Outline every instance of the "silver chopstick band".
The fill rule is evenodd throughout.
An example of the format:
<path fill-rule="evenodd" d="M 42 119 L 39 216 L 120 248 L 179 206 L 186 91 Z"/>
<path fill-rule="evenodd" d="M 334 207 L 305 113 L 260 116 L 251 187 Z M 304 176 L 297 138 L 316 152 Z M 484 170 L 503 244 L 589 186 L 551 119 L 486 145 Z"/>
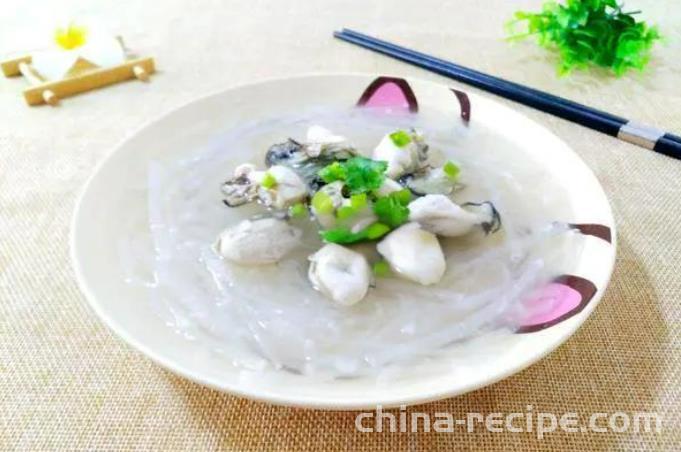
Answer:
<path fill-rule="evenodd" d="M 616 138 L 653 150 L 657 142 L 665 133 L 665 131 L 641 124 L 630 121 L 620 127 Z"/>

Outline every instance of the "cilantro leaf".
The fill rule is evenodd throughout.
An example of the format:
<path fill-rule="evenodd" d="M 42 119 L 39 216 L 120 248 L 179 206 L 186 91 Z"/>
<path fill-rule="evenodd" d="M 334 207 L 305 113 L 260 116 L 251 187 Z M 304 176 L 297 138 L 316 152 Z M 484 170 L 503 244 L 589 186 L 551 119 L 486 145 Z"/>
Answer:
<path fill-rule="evenodd" d="M 340 163 L 336 161 L 328 165 L 320 170 L 318 174 L 323 181 L 327 183 L 331 183 L 335 181 L 341 180 L 345 180 L 347 175 L 345 167 Z"/>
<path fill-rule="evenodd" d="M 344 181 L 346 185 L 352 194 L 366 193 L 379 188 L 382 184 L 385 178 L 385 172 L 387 168 L 387 162 L 374 160 L 364 157 L 357 156 L 343 162 L 335 162 L 321 169 L 318 174 L 325 182 L 329 183 L 338 180 Z"/>
<path fill-rule="evenodd" d="M 521 11 L 516 12 L 514 20 L 508 22 L 509 40 L 519 40 L 535 35 L 540 46 L 557 51 L 560 58 L 558 73 L 563 76 L 575 69 L 584 69 L 590 65 L 594 65 L 608 68 L 618 77 L 632 69 L 643 70 L 649 61 L 652 47 L 661 37 L 657 28 L 633 17 L 639 12 L 624 12 L 616 0 L 566 0 L 562 5 L 553 1 L 546 1 L 542 10 L 536 13 Z M 514 26 L 522 22 L 526 27 L 523 32 L 515 33 Z"/>
<path fill-rule="evenodd" d="M 379 188 L 382 184 L 385 178 L 385 172 L 387 168 L 387 163 L 383 161 L 378 161 L 363 157 L 354 157 L 344 163 L 347 173 L 345 181 L 347 186 L 353 194 L 370 192 Z"/>
<path fill-rule="evenodd" d="M 394 228 L 398 227 L 408 221 L 409 213 L 408 205 L 410 198 L 409 192 L 407 189 L 394 192 L 387 196 L 381 197 L 376 200 L 373 207 L 374 211 L 380 222 Z"/>

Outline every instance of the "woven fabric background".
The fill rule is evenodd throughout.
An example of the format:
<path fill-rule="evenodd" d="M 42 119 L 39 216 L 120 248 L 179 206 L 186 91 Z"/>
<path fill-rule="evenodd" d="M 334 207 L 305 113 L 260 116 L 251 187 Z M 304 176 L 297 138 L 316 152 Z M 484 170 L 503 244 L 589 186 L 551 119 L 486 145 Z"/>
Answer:
<path fill-rule="evenodd" d="M 309 72 L 354 71 L 398 74 L 442 81 L 439 77 L 331 39 L 332 29 L 349 25 L 485 71 L 681 133 L 681 12 L 675 0 L 632 0 L 627 6 L 658 22 L 667 37 L 646 74 L 613 80 L 597 73 L 557 79 L 551 57 L 531 43 L 510 47 L 503 39 L 503 24 L 517 8 L 538 8 L 541 1 L 469 0 L 350 0 L 304 1 L 166 0 L 159 2 L 129 0 L 65 1 L 58 8 L 49 0 L 0 1 L 0 55 L 30 47 L 46 17 L 71 12 L 98 17 L 124 36 L 131 47 L 156 57 L 160 71 L 149 84 L 130 82 L 66 100 L 60 108 L 28 108 L 21 99 L 22 79 L 0 79 L 0 450 L 406 450 L 681 450 L 681 221 L 681 163 L 520 106 L 515 107 L 543 124 L 569 143 L 594 170 L 611 200 L 619 230 L 619 248 L 615 274 L 603 301 L 585 325 L 560 349 L 527 370 L 497 384 L 460 397 L 412 408 L 429 413 L 448 411 L 461 418 L 468 412 L 523 412 L 530 403 L 536 411 L 577 413 L 651 411 L 664 417 L 661 433 L 553 433 L 540 440 L 532 433 L 490 433 L 479 427 L 474 433 L 359 433 L 354 426 L 355 413 L 327 412 L 269 406 L 209 390 L 169 374 L 113 336 L 88 307 L 75 282 L 68 255 L 69 223 L 77 193 L 93 170 L 114 145 L 141 124 L 200 95 L 259 78 Z"/>

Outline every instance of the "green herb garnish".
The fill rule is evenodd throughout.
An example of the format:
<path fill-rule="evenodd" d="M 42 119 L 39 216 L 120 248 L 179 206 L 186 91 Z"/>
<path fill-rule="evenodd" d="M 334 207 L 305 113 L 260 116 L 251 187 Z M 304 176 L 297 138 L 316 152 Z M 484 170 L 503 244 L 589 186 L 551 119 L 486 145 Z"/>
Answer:
<path fill-rule="evenodd" d="M 608 68 L 617 76 L 621 76 L 630 69 L 643 70 L 649 61 L 652 46 L 661 37 L 656 27 L 647 25 L 644 21 L 638 21 L 633 17 L 640 11 L 624 12 L 616 0 L 567 0 L 563 5 L 550 0 L 545 3 L 541 12 L 536 13 L 521 11 L 515 12 L 515 18 L 508 25 L 511 40 L 517 40 L 536 35 L 540 46 L 557 51 L 560 57 L 557 73 L 564 75 L 575 69 L 584 69 L 591 64 Z M 526 32 L 515 33 L 514 26 L 521 22 L 526 22 Z"/>
<path fill-rule="evenodd" d="M 398 130 L 398 131 L 391 133 L 389 136 L 392 141 L 394 145 L 400 148 L 404 147 L 409 144 L 412 140 L 409 134 L 402 130 Z"/>
<path fill-rule="evenodd" d="M 377 262 L 373 265 L 373 274 L 377 277 L 387 277 L 391 275 L 392 273 L 390 266 L 387 262 L 382 260 Z"/>
<path fill-rule="evenodd" d="M 407 222 L 409 215 L 409 210 L 407 206 L 410 199 L 410 194 L 408 190 L 404 189 L 390 194 L 390 195 L 378 198 L 374 204 L 373 209 L 380 222 L 389 226 L 395 228 Z"/>
<path fill-rule="evenodd" d="M 353 216 L 357 214 L 364 209 L 367 205 L 367 196 L 365 192 L 360 194 L 352 195 L 350 199 L 350 204 L 345 206 L 340 207 L 337 211 L 336 217 L 342 220 Z"/>
<path fill-rule="evenodd" d="M 318 214 L 329 214 L 333 213 L 334 209 L 334 205 L 331 196 L 326 193 L 322 191 L 318 191 L 313 197 L 311 201 L 312 206 Z"/>
<path fill-rule="evenodd" d="M 276 178 L 270 173 L 266 172 L 260 184 L 263 187 L 267 189 L 271 189 L 275 187 L 277 184 Z"/>
<path fill-rule="evenodd" d="M 453 162 L 451 161 L 447 161 L 442 168 L 445 174 L 450 180 L 454 181 L 457 179 L 460 172 L 460 167 Z"/>
<path fill-rule="evenodd" d="M 296 218 L 303 217 L 307 212 L 307 208 L 305 204 L 299 202 L 289 207 L 289 215 L 294 218 Z"/>
<path fill-rule="evenodd" d="M 347 175 L 345 167 L 340 163 L 336 161 L 328 165 L 319 171 L 318 175 L 322 178 L 322 180 L 328 184 L 339 180 L 344 181 Z"/>
<path fill-rule="evenodd" d="M 385 173 L 388 163 L 358 156 L 343 162 L 335 162 L 323 168 L 318 174 L 325 182 L 329 183 L 338 180 L 343 181 L 352 194 L 366 193 L 379 188 L 382 184 L 385 178 Z"/>
<path fill-rule="evenodd" d="M 378 223 L 374 223 L 361 231 L 355 233 L 346 228 L 337 228 L 321 231 L 320 234 L 323 240 L 327 242 L 342 244 L 349 244 L 359 242 L 365 240 L 374 240 L 381 237 L 390 231 L 390 227 L 384 224 Z"/>

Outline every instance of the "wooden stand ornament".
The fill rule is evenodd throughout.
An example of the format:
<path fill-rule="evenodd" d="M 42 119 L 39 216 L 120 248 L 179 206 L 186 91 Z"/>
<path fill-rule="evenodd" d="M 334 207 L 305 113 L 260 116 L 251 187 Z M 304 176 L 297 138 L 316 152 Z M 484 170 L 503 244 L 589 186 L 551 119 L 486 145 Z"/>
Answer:
<path fill-rule="evenodd" d="M 23 91 L 26 102 L 30 105 L 48 104 L 53 106 L 58 104 L 60 99 L 77 94 L 131 79 L 136 79 L 146 82 L 150 80 L 150 74 L 155 72 L 154 58 L 131 58 L 120 38 L 114 38 L 120 46 L 121 57 L 117 64 L 106 66 L 101 66 L 91 61 L 97 59 L 84 56 L 93 54 L 92 48 L 82 55 L 75 56 L 79 47 L 84 47 L 85 35 L 81 36 L 76 36 L 79 40 L 78 44 L 70 46 L 68 41 L 65 46 L 58 38 L 59 44 L 66 50 L 62 53 L 69 59 L 74 60 L 62 77 L 55 79 L 47 79 L 33 64 L 33 56 L 28 55 L 8 60 L 0 63 L 0 67 L 5 77 L 23 76 L 31 85 Z M 56 35 L 60 38 L 72 39 L 73 35 L 64 35 Z M 65 33 L 73 33 L 70 27 Z M 52 57 L 56 53 L 52 50 Z"/>

